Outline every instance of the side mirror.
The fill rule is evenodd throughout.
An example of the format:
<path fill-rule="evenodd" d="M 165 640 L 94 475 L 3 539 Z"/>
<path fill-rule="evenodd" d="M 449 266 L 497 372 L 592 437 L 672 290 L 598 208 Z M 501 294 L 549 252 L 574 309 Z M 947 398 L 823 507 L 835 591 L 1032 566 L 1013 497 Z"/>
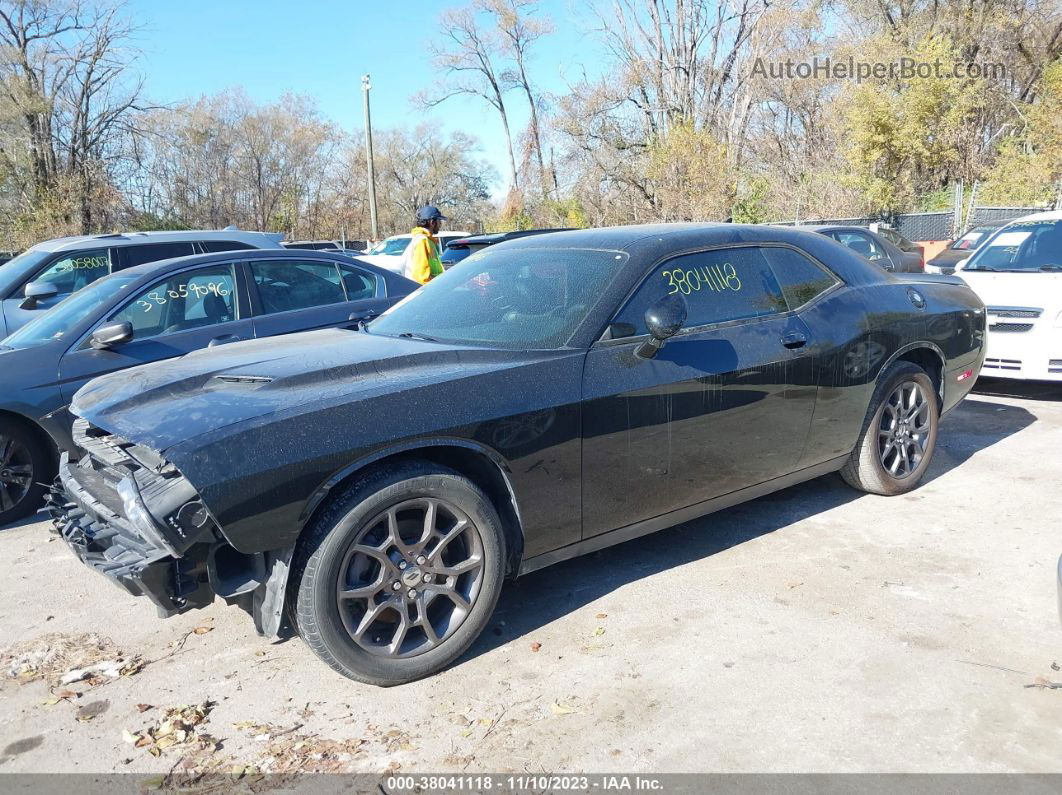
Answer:
<path fill-rule="evenodd" d="M 25 285 L 24 291 L 25 299 L 19 307 L 28 310 L 35 309 L 39 301 L 54 297 L 59 293 L 58 287 L 53 283 L 47 282 L 30 282 Z"/>
<path fill-rule="evenodd" d="M 131 341 L 134 335 L 131 323 L 126 321 L 104 325 L 93 332 L 90 339 L 91 346 L 96 349 L 103 350 Z"/>
<path fill-rule="evenodd" d="M 684 299 L 679 293 L 663 298 L 647 310 L 644 317 L 646 327 L 651 338 L 639 346 L 633 354 L 637 357 L 643 359 L 651 359 L 655 356 L 666 340 L 678 333 L 686 321 L 687 315 L 687 307 Z"/>

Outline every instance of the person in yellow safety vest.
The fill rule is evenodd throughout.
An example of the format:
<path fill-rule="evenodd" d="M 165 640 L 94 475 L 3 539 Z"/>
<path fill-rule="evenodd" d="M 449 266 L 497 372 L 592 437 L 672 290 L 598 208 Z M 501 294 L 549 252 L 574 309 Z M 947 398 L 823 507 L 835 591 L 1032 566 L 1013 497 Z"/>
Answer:
<path fill-rule="evenodd" d="M 406 250 L 403 275 L 423 285 L 443 272 L 438 241 L 435 237 L 441 226 L 441 222 L 446 219 L 436 206 L 427 205 L 418 210 L 416 218 L 418 226 L 411 230 L 412 239 Z"/>

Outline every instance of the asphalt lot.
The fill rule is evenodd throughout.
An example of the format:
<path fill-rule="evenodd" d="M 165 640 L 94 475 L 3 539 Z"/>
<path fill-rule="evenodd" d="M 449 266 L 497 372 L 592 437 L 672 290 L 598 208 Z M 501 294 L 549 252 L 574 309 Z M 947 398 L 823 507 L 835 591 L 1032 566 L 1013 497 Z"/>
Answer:
<path fill-rule="evenodd" d="M 161 622 L 148 602 L 132 599 L 80 565 L 39 519 L 0 532 L 0 559 L 8 565 L 0 591 L 0 699 L 0 771 L 165 772 L 189 766 L 197 770 L 490 771 L 570 772 L 997 771 L 1062 772 L 1062 690 L 1027 685 L 1062 681 L 1062 637 L 1055 595 L 1055 562 L 1062 550 L 1062 388 L 982 382 L 974 395 L 945 420 L 927 483 L 898 499 L 858 495 L 833 475 L 709 517 L 530 575 L 506 589 L 491 629 L 459 664 L 429 680 L 383 691 L 344 680 L 323 665 L 296 639 L 270 644 L 256 636 L 247 614 L 218 602 L 210 608 Z M 109 639 L 95 657 L 140 660 L 136 673 L 52 687 L 19 662 L 64 668 L 88 642 L 83 632 Z M 178 739 L 158 725 L 167 707 L 211 702 Z M 25 654 L 50 649 L 73 655 L 49 662 Z"/>

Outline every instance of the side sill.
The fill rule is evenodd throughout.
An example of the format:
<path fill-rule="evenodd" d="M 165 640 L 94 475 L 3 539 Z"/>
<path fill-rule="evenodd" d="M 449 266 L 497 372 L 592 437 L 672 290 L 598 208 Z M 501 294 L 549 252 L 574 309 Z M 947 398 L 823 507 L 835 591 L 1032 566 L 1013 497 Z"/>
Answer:
<path fill-rule="evenodd" d="M 840 470 L 850 456 L 846 455 L 789 474 L 772 480 L 713 498 L 688 507 L 591 537 L 582 541 L 522 561 L 517 576 L 521 576 L 557 563 L 653 533 L 733 506 L 812 479 Z"/>

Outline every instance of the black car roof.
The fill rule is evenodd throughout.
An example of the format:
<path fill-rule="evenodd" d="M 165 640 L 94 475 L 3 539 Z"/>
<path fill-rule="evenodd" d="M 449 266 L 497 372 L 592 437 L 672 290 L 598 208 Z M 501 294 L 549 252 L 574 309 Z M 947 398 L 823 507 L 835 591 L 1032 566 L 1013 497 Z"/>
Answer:
<path fill-rule="evenodd" d="M 490 249 L 510 251 L 557 248 L 623 251 L 630 256 L 625 267 L 630 278 L 637 278 L 649 266 L 667 257 L 716 246 L 778 243 L 791 245 L 811 255 L 832 269 L 851 285 L 874 283 L 890 279 L 886 272 L 831 238 L 816 232 L 814 227 L 735 224 L 729 223 L 670 223 L 574 230 L 519 238 L 492 245 Z"/>

